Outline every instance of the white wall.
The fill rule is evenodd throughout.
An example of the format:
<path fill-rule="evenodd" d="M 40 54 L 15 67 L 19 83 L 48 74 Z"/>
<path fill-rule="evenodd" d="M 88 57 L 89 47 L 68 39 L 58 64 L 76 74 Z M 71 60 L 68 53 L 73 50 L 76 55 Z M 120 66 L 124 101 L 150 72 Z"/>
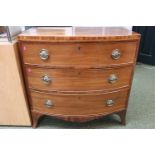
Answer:
<path fill-rule="evenodd" d="M 122 26 L 130 30 L 132 30 L 132 26 Z"/>

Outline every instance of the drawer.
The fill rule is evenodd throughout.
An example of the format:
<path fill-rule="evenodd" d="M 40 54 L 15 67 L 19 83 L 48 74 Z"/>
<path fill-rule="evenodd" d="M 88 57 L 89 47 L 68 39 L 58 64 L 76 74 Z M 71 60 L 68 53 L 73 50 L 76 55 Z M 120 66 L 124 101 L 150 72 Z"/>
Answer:
<path fill-rule="evenodd" d="M 94 115 L 106 113 L 106 114 L 125 109 L 128 95 L 128 90 L 124 90 L 122 91 L 113 92 L 106 94 L 91 94 L 83 95 L 75 94 L 77 95 L 69 94 L 63 94 L 65 95 L 59 94 L 47 94 L 39 92 L 31 91 L 32 101 L 32 105 L 31 103 L 32 110 L 34 110 L 45 114 L 62 115 Z"/>
<path fill-rule="evenodd" d="M 37 90 L 56 91 L 81 91 L 98 90 L 115 89 L 127 86 L 129 85 L 130 80 L 132 72 L 132 66 L 128 66 L 112 69 L 48 69 L 40 68 L 28 67 L 27 65 L 27 71 L 29 87 Z"/>
<path fill-rule="evenodd" d="M 112 42 L 90 43 L 33 43 L 25 42 L 23 43 L 22 44 L 22 51 L 23 55 L 24 63 L 33 65 L 50 66 L 64 67 L 64 66 L 68 67 L 69 66 L 96 66 L 94 67 L 102 66 L 117 65 L 129 63 L 133 63 L 134 61 L 137 44 L 136 42 Z"/>

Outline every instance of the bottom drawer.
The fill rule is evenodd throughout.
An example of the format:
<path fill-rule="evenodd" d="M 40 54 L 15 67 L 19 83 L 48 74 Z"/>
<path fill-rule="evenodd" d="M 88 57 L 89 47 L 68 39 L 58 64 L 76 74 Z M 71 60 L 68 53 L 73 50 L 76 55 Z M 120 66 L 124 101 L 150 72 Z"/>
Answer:
<path fill-rule="evenodd" d="M 128 95 L 128 90 L 124 90 L 107 93 L 81 95 L 81 94 L 54 94 L 40 92 L 31 90 L 32 103 L 31 107 L 32 109 L 44 114 L 59 115 L 64 115 L 68 116 L 73 115 L 93 115 L 106 114 L 114 112 L 120 110 L 125 109 Z"/>

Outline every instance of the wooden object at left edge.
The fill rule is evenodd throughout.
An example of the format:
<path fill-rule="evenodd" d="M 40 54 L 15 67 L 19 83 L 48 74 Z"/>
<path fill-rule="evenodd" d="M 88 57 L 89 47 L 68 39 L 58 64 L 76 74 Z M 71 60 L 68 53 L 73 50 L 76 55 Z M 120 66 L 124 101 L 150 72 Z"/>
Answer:
<path fill-rule="evenodd" d="M 27 105 L 27 100 L 25 92 L 24 86 L 19 60 L 19 55 L 18 53 L 17 42 L 15 41 L 11 43 L 7 42 L 1 42 L 0 45 L 0 125 L 4 125 L 23 126 L 31 126 L 31 121 L 30 116 Z"/>

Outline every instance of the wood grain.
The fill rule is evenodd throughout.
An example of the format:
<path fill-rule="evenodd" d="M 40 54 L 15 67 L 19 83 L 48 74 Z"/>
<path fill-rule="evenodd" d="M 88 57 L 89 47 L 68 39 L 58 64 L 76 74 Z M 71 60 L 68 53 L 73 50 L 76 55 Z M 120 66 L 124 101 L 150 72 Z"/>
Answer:
<path fill-rule="evenodd" d="M 100 94 L 100 93 L 92 95 L 93 94 L 82 95 L 64 94 L 60 94 L 44 93 L 36 91 L 31 90 L 32 104 L 32 110 L 34 110 L 45 114 L 52 115 L 68 115 L 66 116 L 74 115 L 72 116 L 79 115 L 97 115 L 107 113 L 105 114 L 110 113 L 116 111 L 118 111 L 120 109 L 125 109 L 126 99 L 128 94 L 128 90 L 126 90 L 122 89 L 124 90 L 108 93 L 104 93 Z M 108 107 L 106 104 L 107 99 L 108 100 L 111 99 L 115 102 L 113 106 Z M 51 100 L 53 102 L 53 106 L 49 108 L 47 107 L 46 107 L 45 103 L 47 100 Z"/>
<path fill-rule="evenodd" d="M 26 71 L 27 69 L 27 74 L 29 86 L 29 88 L 40 90 L 45 91 L 43 90 L 50 91 L 80 91 L 107 90 L 111 90 L 118 89 L 122 87 L 129 86 L 130 79 L 132 71 L 132 66 L 127 66 L 122 68 L 108 69 L 52 69 L 36 68 L 27 66 Z M 110 83 L 108 79 L 113 73 L 119 79 L 114 83 Z M 42 79 L 43 75 L 47 75 L 51 80 L 52 81 L 48 84 L 44 83 Z"/>
<path fill-rule="evenodd" d="M 103 67 L 111 65 L 114 66 L 123 64 L 132 63 L 134 62 L 136 47 L 136 42 L 108 42 L 96 43 L 96 42 L 89 44 L 91 43 L 41 43 L 37 43 L 25 42 L 27 43 L 22 43 L 22 53 L 24 61 L 25 64 L 32 65 L 38 65 L 43 67 L 48 66 L 53 67 L 51 66 L 62 67 L 71 67 L 86 66 Z M 49 55 L 49 59 L 44 61 L 40 58 L 39 54 L 42 48 L 48 50 Z M 121 51 L 121 55 L 119 59 L 116 60 L 111 57 L 112 51 L 116 49 L 118 49 Z"/>
<path fill-rule="evenodd" d="M 94 114 L 96 115 L 73 115 L 75 116 L 71 115 L 73 116 L 61 115 L 51 115 L 54 116 L 54 117 L 65 121 L 76 122 L 81 123 L 91 121 L 95 119 L 97 119 L 107 116 L 107 115 L 116 114 L 120 117 L 120 123 L 123 125 L 127 124 L 126 123 L 126 110 L 122 109 L 119 109 L 119 111 L 116 111 L 112 113 Z M 33 116 L 32 119 L 33 117 L 33 128 L 36 128 L 38 124 L 39 119 L 44 116 L 46 115 L 50 115 L 48 114 L 44 114 L 41 112 L 35 111 L 37 110 L 32 110 L 31 112 Z"/>
<path fill-rule="evenodd" d="M 33 28 L 28 30 L 24 32 L 18 36 L 18 40 L 22 41 L 40 42 L 91 42 L 98 41 L 96 42 L 105 41 L 117 41 L 134 40 L 138 40 L 140 37 L 141 36 L 137 33 L 121 27 L 61 27 L 57 28 L 59 27 L 55 28 Z"/>
<path fill-rule="evenodd" d="M 31 125 L 29 113 L 27 106 L 27 100 L 25 94 L 25 90 L 23 84 L 19 62 L 18 52 L 17 47 L 17 43 L 5 43 L 5 42 L 0 44 L 0 70 L 1 74 L 0 75 L 0 100 L 1 98 L 0 107 L 0 125 L 20 125 L 29 126 Z"/>
<path fill-rule="evenodd" d="M 33 127 L 36 127 L 40 117 L 44 115 L 49 115 L 68 121 L 83 122 L 103 117 L 103 116 L 115 113 L 119 115 L 121 119 L 121 123 L 125 124 L 126 111 L 128 104 L 128 100 L 130 93 L 135 64 L 137 56 L 140 37 L 140 34 L 129 31 L 123 28 L 88 27 L 76 27 L 64 28 L 35 28 L 24 32 L 18 37 L 20 44 L 20 52 L 23 64 L 27 92 L 29 96 L 29 100 L 33 123 Z M 39 56 L 40 49 L 47 49 L 49 54 L 49 59 L 45 61 L 41 60 Z M 107 77 L 111 74 L 116 74 L 118 77 L 118 82 L 111 84 L 107 82 Z M 46 74 L 52 78 L 52 82 L 48 85 L 42 84 L 41 77 Z M 121 57 L 116 60 L 112 59 L 111 54 L 114 49 L 119 49 L 121 52 Z M 105 101 L 108 99 L 112 99 L 116 101 L 112 107 L 105 106 Z M 47 108 L 44 103 L 48 99 L 53 100 L 54 106 L 50 108 Z"/>

